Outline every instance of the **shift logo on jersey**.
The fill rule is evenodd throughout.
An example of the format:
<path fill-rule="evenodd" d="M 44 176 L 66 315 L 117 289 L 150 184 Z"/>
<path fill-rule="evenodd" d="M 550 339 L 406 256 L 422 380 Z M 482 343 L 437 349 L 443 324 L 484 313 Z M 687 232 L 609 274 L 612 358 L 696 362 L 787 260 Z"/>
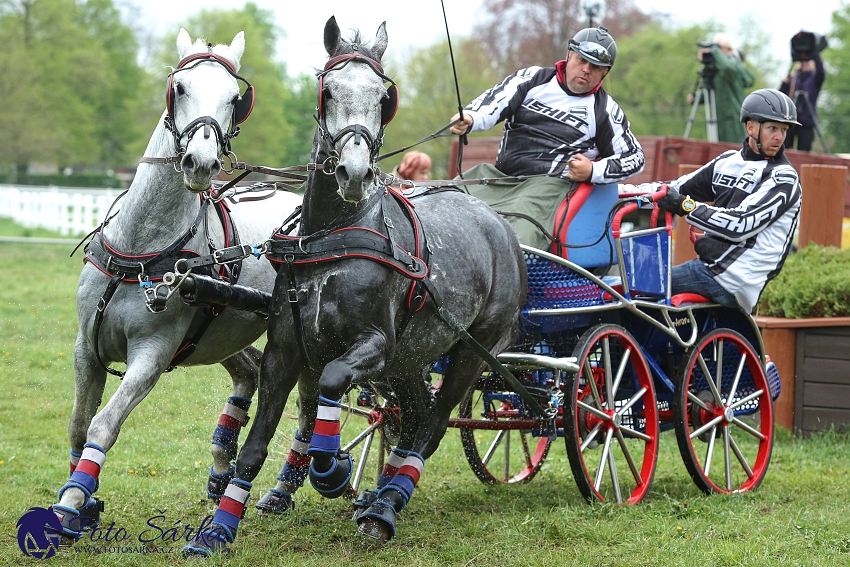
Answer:
<path fill-rule="evenodd" d="M 531 111 L 548 117 L 581 130 L 585 128 L 589 125 L 589 109 L 585 106 L 575 106 L 568 109 L 567 111 L 561 110 L 548 106 L 536 99 L 531 99 L 524 107 Z"/>
<path fill-rule="evenodd" d="M 731 188 L 746 191 L 754 187 L 757 170 L 753 167 L 743 172 L 740 176 L 716 171 L 714 173 L 712 183 L 716 186 Z"/>

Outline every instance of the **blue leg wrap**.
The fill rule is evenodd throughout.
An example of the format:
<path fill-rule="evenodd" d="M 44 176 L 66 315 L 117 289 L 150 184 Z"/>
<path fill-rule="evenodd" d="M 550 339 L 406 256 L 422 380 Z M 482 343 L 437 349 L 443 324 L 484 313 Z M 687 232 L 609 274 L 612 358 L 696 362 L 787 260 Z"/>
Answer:
<path fill-rule="evenodd" d="M 339 401 L 335 401 L 319 396 L 319 403 L 315 428 L 307 454 L 312 455 L 322 453 L 327 453 L 336 454 L 340 447 L 340 422 L 339 418 L 341 410 L 341 405 Z"/>

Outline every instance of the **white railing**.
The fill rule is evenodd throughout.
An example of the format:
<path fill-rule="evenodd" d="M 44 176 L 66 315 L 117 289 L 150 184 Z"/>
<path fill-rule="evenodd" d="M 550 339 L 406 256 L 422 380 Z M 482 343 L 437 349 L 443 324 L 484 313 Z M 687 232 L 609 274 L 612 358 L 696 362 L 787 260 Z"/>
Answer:
<path fill-rule="evenodd" d="M 70 188 L 44 187 L 0 184 L 0 217 L 11 218 L 14 222 L 29 228 L 43 228 L 56 231 L 65 236 L 86 234 L 99 225 L 112 202 L 119 194 L 120 190 L 110 189 Z"/>

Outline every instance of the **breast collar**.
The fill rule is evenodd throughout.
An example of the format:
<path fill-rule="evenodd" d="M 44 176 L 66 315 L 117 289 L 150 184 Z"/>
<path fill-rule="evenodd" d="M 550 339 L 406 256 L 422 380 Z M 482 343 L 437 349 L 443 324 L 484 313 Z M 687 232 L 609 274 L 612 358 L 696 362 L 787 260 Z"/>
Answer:
<path fill-rule="evenodd" d="M 83 262 L 89 262 L 104 274 L 112 278 L 120 275 L 123 282 L 137 282 L 142 284 L 160 281 L 165 273 L 174 271 L 176 262 L 181 259 L 187 259 L 202 256 L 198 251 L 181 249 L 191 239 L 196 236 L 205 217 L 211 200 L 202 195 L 199 212 L 189 228 L 174 242 L 159 252 L 134 255 L 122 253 L 109 244 L 103 233 L 103 226 L 100 227 L 86 247 Z M 223 201 L 214 202 L 214 207 L 221 223 L 224 233 L 224 247 L 239 245 L 239 237 L 228 207 Z M 233 284 L 237 283 L 241 270 L 242 262 L 222 266 L 217 270 L 209 267 L 197 269 L 193 271 L 221 280 L 227 281 Z M 217 248 L 208 233 L 208 225 L 204 222 L 204 230 L 211 253 Z"/>
<path fill-rule="evenodd" d="M 393 188 L 387 187 L 385 191 L 373 198 L 349 223 L 356 223 L 375 206 L 380 206 L 383 222 L 374 228 L 352 225 L 336 227 L 307 236 L 290 236 L 276 232 L 267 243 L 266 255 L 273 264 L 305 265 L 351 258 L 359 258 L 371 260 L 392 269 L 413 280 L 421 280 L 427 276 L 429 255 L 426 238 L 412 203 Z M 409 251 L 400 245 L 396 233 L 396 225 L 401 222 L 409 223 L 414 235 L 413 250 Z"/>

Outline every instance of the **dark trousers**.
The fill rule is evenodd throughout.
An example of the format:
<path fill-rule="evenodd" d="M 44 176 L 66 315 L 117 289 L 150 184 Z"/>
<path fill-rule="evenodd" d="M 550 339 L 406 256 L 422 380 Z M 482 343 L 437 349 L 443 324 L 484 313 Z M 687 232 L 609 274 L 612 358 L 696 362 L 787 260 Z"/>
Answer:
<path fill-rule="evenodd" d="M 785 144 L 784 143 L 786 149 L 792 149 L 796 138 L 797 145 L 796 149 L 802 151 L 811 151 L 815 133 L 814 127 L 794 126 L 788 129 Z"/>

